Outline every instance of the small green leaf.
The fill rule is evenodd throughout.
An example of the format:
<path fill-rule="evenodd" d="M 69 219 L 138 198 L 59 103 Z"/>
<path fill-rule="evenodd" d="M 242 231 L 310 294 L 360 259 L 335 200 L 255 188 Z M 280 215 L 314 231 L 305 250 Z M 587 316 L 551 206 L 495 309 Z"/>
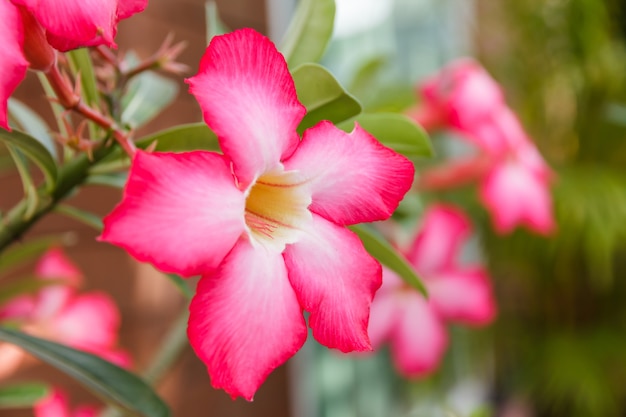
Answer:
<path fill-rule="evenodd" d="M 314 64 L 303 64 L 292 72 L 297 92 L 298 98 L 307 109 L 307 113 L 298 127 L 299 133 L 323 120 L 329 120 L 335 123 L 339 123 L 359 114 L 362 110 L 359 102 L 343 88 L 330 72 L 320 65 Z"/>
<path fill-rule="evenodd" d="M 99 232 L 102 232 L 103 226 L 102 219 L 98 216 L 92 213 L 79 209 L 75 207 L 63 204 L 55 206 L 55 211 L 66 216 L 74 219 L 90 227 Z"/>
<path fill-rule="evenodd" d="M 172 80 L 150 71 L 146 71 L 133 78 L 129 83 L 127 92 L 122 99 L 122 105 L 123 111 L 121 117 L 122 121 L 134 128 L 140 127 L 157 115 L 166 107 L 173 102 L 178 92 L 178 85 Z"/>
<path fill-rule="evenodd" d="M 58 173 L 56 163 L 49 151 L 36 139 L 24 133 L 14 129 L 10 132 L 0 128 L 0 140 L 17 148 L 27 157 L 35 163 L 41 170 L 46 180 L 46 184 L 48 191 L 52 191 L 56 185 Z"/>
<path fill-rule="evenodd" d="M 75 74 L 79 74 L 82 90 L 82 96 L 90 106 L 94 105 L 99 101 L 99 96 L 93 64 L 89 52 L 89 48 L 80 48 L 69 51 L 67 54 L 72 69 Z"/>
<path fill-rule="evenodd" d="M 27 106 L 18 100 L 13 98 L 9 98 L 8 103 L 8 111 L 11 118 L 15 123 L 18 129 L 27 133 L 37 140 L 45 147 L 55 160 L 58 159 L 56 144 L 50 134 L 50 129 L 44 120 L 40 116 Z"/>
<path fill-rule="evenodd" d="M 137 140 L 136 145 L 140 148 L 146 148 L 156 141 L 156 151 L 163 151 L 176 152 L 196 150 L 211 150 L 216 151 L 220 149 L 215 133 L 204 123 L 193 123 L 178 126 L 158 132 L 143 138 Z"/>
<path fill-rule="evenodd" d="M 210 0 L 205 3 L 205 12 L 206 34 L 206 41 L 208 45 L 213 37 L 229 32 L 229 30 L 219 17 L 219 15 L 216 3 L 212 0 Z"/>
<path fill-rule="evenodd" d="M 40 383 L 22 383 L 1 387 L 0 388 L 0 409 L 5 408 L 30 408 L 38 401 L 46 396 L 49 390 L 47 385 Z"/>
<path fill-rule="evenodd" d="M 25 220 L 31 218 L 33 214 L 36 210 L 39 203 L 39 196 L 35 185 L 29 170 L 27 162 L 21 151 L 12 145 L 7 144 L 7 148 L 13 159 L 21 179 L 23 185 L 25 205 L 25 210 L 23 215 Z"/>
<path fill-rule="evenodd" d="M 181 293 L 185 298 L 189 300 L 193 297 L 194 293 L 187 283 L 187 281 L 179 276 L 175 274 L 165 274 Z"/>
<path fill-rule="evenodd" d="M 0 340 L 17 345 L 38 358 L 71 376 L 104 400 L 115 404 L 121 408 L 148 417 L 166 417 L 171 415 L 167 406 L 149 386 L 137 376 L 94 355 L 79 351 L 59 344 L 34 337 L 15 330 L 0 326 Z"/>
<path fill-rule="evenodd" d="M 100 174 L 90 175 L 85 182 L 87 184 L 109 186 L 109 187 L 122 189 L 125 185 L 127 181 L 128 175 L 126 172 L 119 172 L 121 173 L 116 173 Z"/>
<path fill-rule="evenodd" d="M 335 11 L 335 0 L 301 0 L 299 5 L 283 39 L 280 48 L 290 68 L 294 68 L 302 64 L 309 62 L 317 62 L 322 57 L 331 38 L 333 30 Z"/>
<path fill-rule="evenodd" d="M 358 122 L 361 126 L 380 141 L 381 143 L 410 158 L 429 157 L 433 155 L 432 145 L 426 132 L 410 118 L 404 115 L 395 113 L 374 113 L 370 114 L 364 113 L 349 122 L 343 122 L 339 127 L 349 132 L 354 128 L 354 121 Z"/>
<path fill-rule="evenodd" d="M 406 283 L 420 292 L 426 297 L 428 297 L 427 291 L 422 281 L 403 256 L 396 251 L 385 239 L 372 229 L 364 225 L 356 225 L 349 228 L 358 235 L 362 241 L 365 248 L 372 256 L 380 261 L 384 265 L 398 274 Z"/>

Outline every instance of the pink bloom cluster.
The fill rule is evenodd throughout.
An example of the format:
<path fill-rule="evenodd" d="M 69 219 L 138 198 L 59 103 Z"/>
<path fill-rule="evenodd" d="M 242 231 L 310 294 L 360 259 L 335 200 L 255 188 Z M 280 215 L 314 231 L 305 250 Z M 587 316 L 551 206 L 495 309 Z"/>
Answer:
<path fill-rule="evenodd" d="M 297 98 L 295 87 L 284 58 L 267 38 L 248 28 L 212 39 L 201 61 L 199 74 L 187 80 L 202 109 L 206 123 L 217 134 L 223 153 L 199 151 L 179 154 L 136 152 L 122 201 L 106 219 L 101 239 L 123 247 L 138 260 L 151 262 L 160 269 L 185 276 L 202 275 L 191 304 L 188 333 L 192 347 L 207 366 L 213 386 L 250 400 L 269 373 L 298 351 L 306 339 L 307 329 L 302 310 L 307 310 L 314 337 L 324 345 L 344 351 L 362 351 L 371 349 L 367 328 L 371 299 L 381 283 L 381 266 L 366 252 L 357 236 L 344 226 L 389 218 L 412 184 L 414 171 L 411 161 L 383 146 L 358 125 L 350 135 L 324 121 L 304 132 L 301 139 L 296 130 L 306 111 Z"/>
<path fill-rule="evenodd" d="M 117 339 L 120 322 L 120 317 L 116 306 L 109 296 L 100 292 L 77 293 L 77 288 L 81 285 L 83 278 L 81 273 L 65 256 L 60 249 L 51 249 L 43 255 L 36 267 L 35 273 L 38 279 L 59 281 L 44 287 L 34 295 L 24 295 L 16 297 L 0 308 L 0 320 L 18 324 L 25 332 L 98 355 L 119 365 L 126 367 L 130 365 L 130 358 L 128 354 L 117 347 Z"/>
<path fill-rule="evenodd" d="M 70 408 L 67 396 L 63 391 L 55 387 L 47 396 L 36 403 L 34 407 L 34 417 L 95 417 L 99 415 L 100 409 L 91 405 L 81 405 L 72 410 Z"/>
<path fill-rule="evenodd" d="M 487 272 L 479 265 L 460 265 L 457 260 L 458 253 L 471 231 L 470 223 L 463 213 L 453 207 L 442 205 L 436 205 L 429 208 L 424 216 L 422 227 L 405 255 L 423 280 L 429 295 L 428 300 L 401 280 L 394 272 L 383 267 L 383 284 L 373 300 L 370 320 L 369 331 L 373 346 L 377 348 L 386 342 L 390 343 L 392 356 L 399 372 L 408 377 L 417 377 L 429 374 L 437 368 L 447 347 L 448 339 L 445 327 L 445 322 L 455 322 L 474 325 L 488 324 L 495 317 L 495 305 Z"/>
<path fill-rule="evenodd" d="M 25 76 L 26 70 L 30 65 L 33 69 L 45 71 L 54 63 L 54 48 L 62 52 L 86 46 L 105 45 L 115 47 L 114 39 L 119 21 L 143 10 L 147 4 L 146 0 L 4 0 L 0 4 L 0 38 L 2 45 L 0 52 L 0 125 L 8 130 L 7 115 L 7 100 Z"/>
<path fill-rule="evenodd" d="M 473 61 L 465 59 L 454 62 L 421 84 L 420 93 L 424 103 L 413 115 L 428 130 L 451 128 L 479 149 L 479 154 L 468 159 L 455 160 L 448 164 L 423 173 L 421 183 L 424 188 L 452 187 L 478 178 L 480 197 L 487 209 L 491 212 L 496 232 L 508 233 L 518 225 L 524 225 L 540 234 L 550 234 L 555 228 L 549 184 L 552 177 L 551 171 L 523 129 L 517 117 L 506 104 L 500 87 L 483 68 Z"/>

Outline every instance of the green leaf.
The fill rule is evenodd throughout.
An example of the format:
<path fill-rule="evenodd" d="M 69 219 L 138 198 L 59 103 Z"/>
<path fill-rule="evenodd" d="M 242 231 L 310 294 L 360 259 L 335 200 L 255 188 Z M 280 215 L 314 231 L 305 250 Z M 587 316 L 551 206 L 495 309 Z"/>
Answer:
<path fill-rule="evenodd" d="M 39 203 L 39 196 L 35 185 L 29 170 L 28 164 L 22 152 L 17 149 L 13 145 L 7 144 L 7 148 L 13 159 L 21 179 L 23 185 L 25 205 L 25 210 L 23 214 L 24 219 L 30 219 L 36 210 Z"/>
<path fill-rule="evenodd" d="M 229 32 L 229 30 L 219 17 L 216 3 L 212 0 L 210 0 L 205 3 L 205 11 L 206 33 L 206 41 L 208 45 L 213 37 Z"/>
<path fill-rule="evenodd" d="M 383 237 L 371 228 L 364 225 L 356 225 L 349 228 L 358 235 L 362 241 L 365 248 L 372 256 L 380 261 L 384 265 L 399 275 L 406 283 L 420 292 L 426 297 L 428 297 L 427 291 L 422 281 L 407 261 Z"/>
<path fill-rule="evenodd" d="M 4 327 L 0 327 L 0 340 L 17 345 L 42 360 L 71 376 L 104 400 L 115 404 L 125 410 L 148 417 L 166 417 L 171 415 L 167 406 L 151 388 L 137 376 L 94 355 L 83 352 L 52 342 L 27 335 L 21 332 Z"/>
<path fill-rule="evenodd" d="M 48 191 L 52 191 L 56 185 L 58 172 L 56 163 L 49 151 L 36 139 L 24 133 L 14 129 L 10 132 L 0 128 L 0 140 L 17 148 L 27 157 L 35 163 L 41 170 L 46 180 L 46 186 Z"/>
<path fill-rule="evenodd" d="M 294 68 L 302 64 L 309 62 L 316 62 L 322 57 L 331 38 L 333 30 L 335 11 L 335 4 L 334 0 L 301 0 L 293 18 L 287 30 L 279 49 L 281 50 L 290 68 Z"/>
<path fill-rule="evenodd" d="M 353 120 L 342 123 L 339 127 L 349 132 L 354 128 L 354 121 L 358 122 L 361 126 L 380 141 L 381 143 L 410 158 L 427 157 L 431 157 L 433 153 L 432 145 L 426 132 L 410 118 L 404 115 L 395 113 L 365 113 L 358 116 Z"/>
<path fill-rule="evenodd" d="M 46 396 L 49 390 L 47 385 L 40 383 L 22 383 L 1 387 L 0 388 L 0 409 L 5 408 L 30 408 L 38 401 Z"/>
<path fill-rule="evenodd" d="M 136 145 L 140 148 L 146 148 L 151 145 L 156 141 L 156 151 L 165 151 L 176 152 L 196 150 L 209 150 L 218 151 L 220 148 L 215 133 L 204 123 L 193 123 L 178 126 L 169 129 L 163 130 L 148 136 L 137 140 Z"/>
<path fill-rule="evenodd" d="M 122 105 L 123 111 L 121 117 L 122 121 L 134 128 L 140 127 L 157 115 L 166 107 L 173 102 L 178 92 L 178 85 L 172 80 L 150 71 L 146 71 L 134 77 L 129 83 L 127 92 L 122 99 Z"/>
<path fill-rule="evenodd" d="M 89 52 L 89 48 L 80 48 L 68 52 L 67 54 L 71 66 L 74 73 L 80 75 L 80 79 L 82 90 L 82 96 L 91 107 L 97 103 L 98 103 L 99 96 L 93 64 Z"/>
<path fill-rule="evenodd" d="M 194 293 L 192 289 L 188 285 L 186 280 L 175 274 L 171 274 L 167 273 L 169 274 L 165 274 L 187 300 L 189 300 L 193 297 Z"/>
<path fill-rule="evenodd" d="M 72 206 L 62 204 L 55 207 L 55 211 L 66 216 L 74 219 L 90 227 L 99 232 L 102 232 L 103 226 L 102 219 L 98 216 L 94 214 L 77 208 Z"/>
<path fill-rule="evenodd" d="M 85 182 L 87 184 L 109 186 L 109 187 L 122 189 L 125 185 L 127 181 L 128 176 L 126 172 L 119 172 L 121 173 L 98 174 L 94 175 L 90 175 Z"/>
<path fill-rule="evenodd" d="M 298 98 L 307 109 L 307 113 L 298 127 L 299 133 L 323 120 L 329 120 L 336 124 L 359 114 L 362 109 L 360 103 L 342 87 L 332 74 L 323 67 L 316 64 L 303 64 L 292 72 L 297 92 Z"/>
<path fill-rule="evenodd" d="M 8 103 L 8 111 L 11 118 L 16 124 L 18 129 L 27 133 L 37 140 L 45 147 L 56 161 L 58 158 L 56 145 L 50 134 L 50 129 L 44 120 L 40 116 L 27 106 L 18 100 L 13 98 L 9 98 Z"/>

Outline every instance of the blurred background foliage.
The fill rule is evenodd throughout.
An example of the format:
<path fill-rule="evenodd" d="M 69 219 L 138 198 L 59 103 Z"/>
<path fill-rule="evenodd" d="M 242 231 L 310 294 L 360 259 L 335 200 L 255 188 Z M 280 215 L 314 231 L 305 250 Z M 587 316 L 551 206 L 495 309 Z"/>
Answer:
<path fill-rule="evenodd" d="M 414 87 L 419 80 L 456 57 L 473 54 L 504 88 L 509 105 L 518 113 L 526 129 L 555 172 L 553 191 L 558 231 L 548 239 L 520 229 L 507 236 L 496 235 L 473 187 L 423 196 L 403 204 L 400 214 L 410 228 L 419 216 L 420 208 L 430 200 L 445 200 L 463 207 L 473 217 L 479 237 L 470 251 L 470 257 L 484 256 L 496 287 L 499 313 L 496 323 L 486 330 L 453 328 L 451 347 L 439 372 L 426 380 L 406 382 L 393 375 L 385 352 L 367 361 L 339 362 L 332 354 L 311 347 L 307 355 L 317 355 L 314 363 L 321 364 L 306 384 L 310 390 L 317 383 L 320 400 L 311 416 L 391 416 L 614 417 L 626 415 L 626 199 L 626 4 L 622 0 L 427 1 L 394 1 L 389 15 L 363 31 L 337 36 L 324 61 L 369 111 L 401 111 L 416 102 Z M 444 137 L 433 137 L 439 161 L 460 151 Z M 332 395 L 325 392 L 323 380 L 334 380 Z M 430 161 L 416 161 L 418 170 Z"/>

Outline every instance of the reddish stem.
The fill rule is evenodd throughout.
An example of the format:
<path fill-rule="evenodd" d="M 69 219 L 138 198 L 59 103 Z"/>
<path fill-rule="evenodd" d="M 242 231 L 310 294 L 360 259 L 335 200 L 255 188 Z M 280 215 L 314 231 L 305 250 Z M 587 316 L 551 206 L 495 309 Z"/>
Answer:
<path fill-rule="evenodd" d="M 45 73 L 61 105 L 68 110 L 74 111 L 80 114 L 87 119 L 108 130 L 111 130 L 114 138 L 131 158 L 136 153 L 136 148 L 134 144 L 127 135 L 117 124 L 114 120 L 95 109 L 89 106 L 83 102 L 68 79 L 61 73 L 56 63 Z"/>

